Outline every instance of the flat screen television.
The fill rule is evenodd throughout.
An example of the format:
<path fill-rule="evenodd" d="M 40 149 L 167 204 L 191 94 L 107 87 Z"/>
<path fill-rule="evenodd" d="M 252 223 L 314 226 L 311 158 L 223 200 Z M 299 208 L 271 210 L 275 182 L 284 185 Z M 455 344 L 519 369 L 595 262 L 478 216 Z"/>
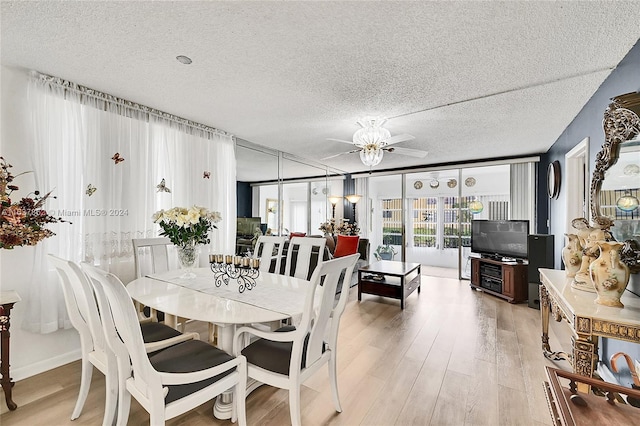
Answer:
<path fill-rule="evenodd" d="M 252 237 L 255 231 L 256 227 L 260 228 L 261 221 L 261 217 L 253 217 L 249 218 L 237 218 L 237 236 L 243 236 Z"/>
<path fill-rule="evenodd" d="M 529 220 L 473 220 L 471 228 L 471 251 L 480 254 L 485 257 L 498 258 L 496 259 L 504 258 L 527 259 L 528 255 L 527 240 L 529 233 Z"/>

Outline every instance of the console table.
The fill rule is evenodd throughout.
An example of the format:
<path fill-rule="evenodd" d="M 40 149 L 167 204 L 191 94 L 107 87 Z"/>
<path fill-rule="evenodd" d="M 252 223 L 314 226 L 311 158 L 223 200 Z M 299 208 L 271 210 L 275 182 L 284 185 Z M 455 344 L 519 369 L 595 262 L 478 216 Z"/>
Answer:
<path fill-rule="evenodd" d="M 542 327 L 542 350 L 547 358 L 555 360 L 566 359 L 573 365 L 573 372 L 591 378 L 597 364 L 598 358 L 598 337 L 605 337 L 637 343 L 640 343 L 640 298 L 626 291 L 621 300 L 625 308 L 609 307 L 594 303 L 597 294 L 571 288 L 572 279 L 566 277 L 565 271 L 546 269 L 539 269 L 541 279 L 540 296 Z M 558 323 L 565 319 L 570 326 L 572 333 L 572 353 L 554 352 L 550 348 L 548 335 L 549 325 L 549 320 L 551 313 Z"/>
<path fill-rule="evenodd" d="M 358 269 L 358 299 L 360 302 L 362 293 L 371 294 L 400 300 L 401 308 L 404 310 L 405 300 L 415 289 L 420 293 L 421 277 L 421 263 L 410 263 L 395 261 L 381 260 Z"/>
<path fill-rule="evenodd" d="M 9 410 L 15 410 L 17 406 L 12 399 L 12 388 L 14 384 L 11 379 L 10 374 L 10 366 L 9 359 L 10 349 L 9 345 L 10 339 L 10 314 L 14 304 L 22 299 L 16 291 L 7 291 L 5 292 L 0 292 L 0 323 L 1 345 L 1 364 L 0 368 L 2 376 L 1 383 L 2 388 L 5 394 L 6 403 Z"/>

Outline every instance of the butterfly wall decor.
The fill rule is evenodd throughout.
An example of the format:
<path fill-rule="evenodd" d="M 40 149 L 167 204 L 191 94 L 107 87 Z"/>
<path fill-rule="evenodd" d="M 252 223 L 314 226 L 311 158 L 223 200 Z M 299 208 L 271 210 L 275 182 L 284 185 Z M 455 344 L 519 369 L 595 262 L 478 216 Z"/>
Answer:
<path fill-rule="evenodd" d="M 118 152 L 116 152 L 111 159 L 114 160 L 115 164 L 117 164 L 125 160 L 123 157 L 122 158 Z"/>
<path fill-rule="evenodd" d="M 95 187 L 91 184 L 90 183 L 87 187 L 86 191 L 85 191 L 88 196 L 92 196 L 95 192 L 98 189 Z"/>
<path fill-rule="evenodd" d="M 164 177 L 156 187 L 157 187 L 157 192 L 164 192 L 171 193 L 171 191 L 166 185 Z"/>
<path fill-rule="evenodd" d="M 210 175 L 212 174 L 208 171 L 204 171 L 203 174 L 203 178 L 210 179 Z"/>

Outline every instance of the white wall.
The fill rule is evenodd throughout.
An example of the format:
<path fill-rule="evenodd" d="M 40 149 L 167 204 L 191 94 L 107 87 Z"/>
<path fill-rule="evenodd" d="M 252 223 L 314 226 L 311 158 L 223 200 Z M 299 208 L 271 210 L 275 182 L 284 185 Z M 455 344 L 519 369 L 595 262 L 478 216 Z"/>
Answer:
<path fill-rule="evenodd" d="M 16 290 L 23 300 L 15 305 L 11 318 L 11 375 L 15 382 L 80 358 L 80 347 L 78 334 L 74 329 L 62 330 L 44 335 L 27 332 L 21 328 L 29 299 L 30 279 L 33 268 L 35 247 L 18 247 L 12 250 L 0 250 L 0 287 L 1 291 Z M 31 160 L 26 147 L 29 125 L 26 104 L 26 88 L 28 76 L 25 71 L 4 67 L 0 71 L 1 84 L 0 123 L 0 154 L 14 166 L 12 170 L 15 174 L 25 171 L 31 170 Z M 19 176 L 15 182 L 20 188 L 19 195 L 25 195 L 36 188 L 32 174 Z"/>

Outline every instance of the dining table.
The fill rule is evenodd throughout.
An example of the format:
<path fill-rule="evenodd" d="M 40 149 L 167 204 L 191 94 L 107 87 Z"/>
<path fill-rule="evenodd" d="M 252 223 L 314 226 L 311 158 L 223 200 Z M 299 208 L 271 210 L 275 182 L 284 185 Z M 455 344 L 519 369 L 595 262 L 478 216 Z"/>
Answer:
<path fill-rule="evenodd" d="M 188 278 L 181 269 L 150 275 L 133 280 L 126 287 L 132 299 L 144 305 L 165 313 L 165 323 L 176 328 L 178 317 L 211 323 L 217 326 L 218 331 L 216 347 L 233 354 L 233 340 L 236 329 L 244 325 L 260 323 L 268 325 L 272 330 L 280 326 L 283 320 L 290 319 L 294 324 L 302 315 L 306 296 L 311 287 L 310 282 L 299 278 L 261 271 L 255 279 L 255 285 L 250 289 L 245 288 L 241 293 L 237 280 L 229 279 L 227 283 L 218 281 L 219 287 L 210 268 L 194 268 Z M 214 408 L 215 417 L 221 419 L 231 419 L 232 403 L 232 392 L 226 392 L 217 398 Z M 248 393 L 261 384 L 252 382 L 247 389 Z"/>

